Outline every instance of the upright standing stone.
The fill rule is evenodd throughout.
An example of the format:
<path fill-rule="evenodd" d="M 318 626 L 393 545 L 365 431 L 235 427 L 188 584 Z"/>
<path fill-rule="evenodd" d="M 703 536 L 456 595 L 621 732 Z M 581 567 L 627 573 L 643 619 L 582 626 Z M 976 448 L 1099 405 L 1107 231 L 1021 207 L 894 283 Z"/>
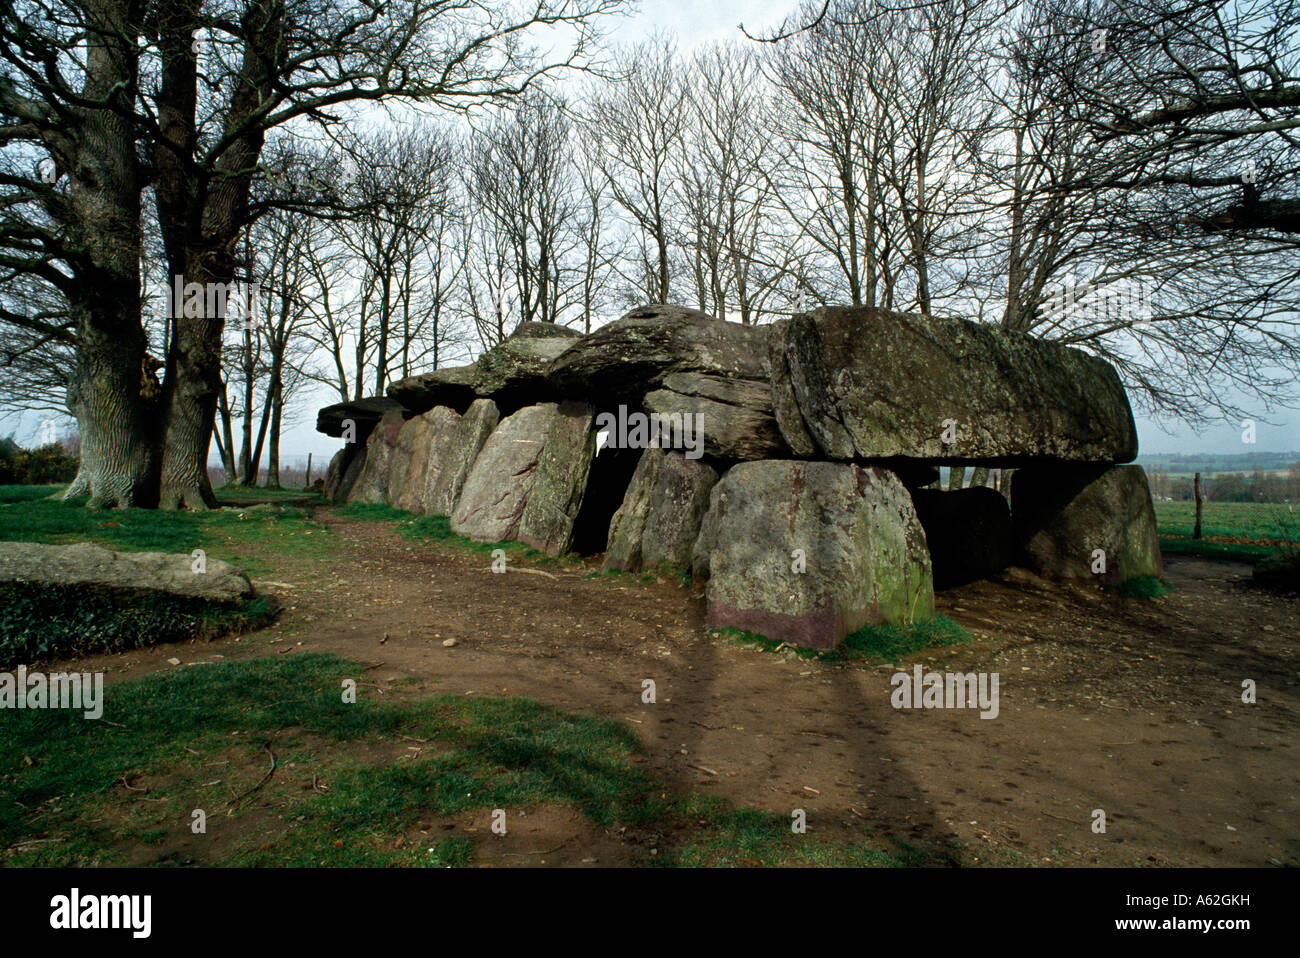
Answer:
<path fill-rule="evenodd" d="M 924 534 L 906 488 L 890 471 L 847 464 L 795 461 L 757 461 L 735 465 L 712 490 L 709 508 L 694 550 L 696 570 L 709 575 L 707 625 L 742 629 L 810 648 L 828 649 L 868 623 L 907 623 L 932 617 L 934 604 L 931 568 Z"/>
<path fill-rule="evenodd" d="M 1154 510 L 1144 470 L 1138 465 L 1113 466 L 1034 465 L 1016 469 L 1012 482 L 1012 516 L 1017 540 L 1029 567 L 1046 576 L 1069 579 L 1095 579 L 1110 586 L 1143 576 L 1160 577 L 1163 567 Z"/>
<path fill-rule="evenodd" d="M 413 512 L 423 512 L 428 487 L 435 479 L 442 466 L 442 453 L 462 417 L 452 409 L 440 405 L 409 420 L 402 429 L 389 476 L 389 503 L 398 508 Z M 401 461 L 406 461 L 406 470 L 398 471 Z M 400 452 L 409 447 L 409 455 L 402 457 Z"/>
<path fill-rule="evenodd" d="M 680 569 L 690 569 L 694 544 L 709 503 L 709 493 L 718 480 L 717 471 L 699 460 L 688 460 L 678 452 L 652 448 L 642 454 L 621 505 L 611 520 L 604 568 L 608 570 L 635 571 L 662 565 Z"/>
<path fill-rule="evenodd" d="M 428 469 L 426 490 L 424 498 L 424 513 L 431 515 L 452 515 L 468 475 L 481 449 L 499 422 L 499 412 L 494 402 L 484 398 L 473 402 L 444 442 L 431 450 L 431 456 L 437 459 L 437 467 Z"/>
<path fill-rule="evenodd" d="M 495 542 L 515 539 L 520 519 L 535 481 L 538 462 L 551 424 L 558 412 L 557 404 L 545 403 L 521 409 L 501 422 L 485 443 L 470 471 L 451 519 L 451 531 L 479 541 Z"/>
<path fill-rule="evenodd" d="M 360 456 L 361 449 L 354 443 L 347 443 L 332 457 L 327 470 L 323 493 L 328 502 L 338 502 L 346 500 L 349 489 L 344 487 L 344 483 L 353 464 Z M 353 481 L 359 471 L 353 473 Z"/>
<path fill-rule="evenodd" d="M 575 521 L 581 508 L 595 447 L 596 436 L 592 428 L 595 411 L 586 403 L 567 401 L 559 405 L 550 423 L 538 460 L 534 481 L 520 518 L 517 539 L 550 555 L 560 555 L 568 550 L 572 540 Z"/>
<path fill-rule="evenodd" d="M 400 408 L 387 411 L 371 433 L 367 441 L 363 467 L 348 497 L 349 501 L 374 504 L 384 504 L 387 500 L 389 474 L 393 451 L 396 447 L 405 420 Z"/>

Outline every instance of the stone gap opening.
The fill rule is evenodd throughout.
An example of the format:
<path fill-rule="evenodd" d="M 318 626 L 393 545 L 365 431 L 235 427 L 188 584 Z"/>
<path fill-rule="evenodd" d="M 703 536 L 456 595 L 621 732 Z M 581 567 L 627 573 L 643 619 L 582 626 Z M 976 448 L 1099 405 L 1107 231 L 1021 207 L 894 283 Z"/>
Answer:
<path fill-rule="evenodd" d="M 969 487 L 961 490 L 913 489 L 911 495 L 918 518 L 926 534 L 931 560 L 935 589 L 944 589 L 999 575 L 1014 561 L 1014 539 L 1010 507 L 1002 493 L 990 487 Z"/>
<path fill-rule="evenodd" d="M 571 551 L 583 556 L 589 556 L 605 552 L 612 517 L 622 503 L 643 450 L 637 449 L 606 449 L 593 458 L 583 502 L 575 522 Z"/>

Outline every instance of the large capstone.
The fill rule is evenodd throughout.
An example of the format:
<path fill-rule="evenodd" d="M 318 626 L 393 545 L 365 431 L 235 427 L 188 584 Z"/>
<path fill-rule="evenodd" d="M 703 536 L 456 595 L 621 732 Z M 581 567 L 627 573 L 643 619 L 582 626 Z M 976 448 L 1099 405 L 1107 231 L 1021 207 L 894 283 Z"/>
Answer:
<path fill-rule="evenodd" d="M 789 446 L 801 450 L 811 441 L 820 457 L 839 460 L 903 458 L 962 463 L 980 460 L 986 465 L 1013 465 L 1037 458 L 1082 462 L 1126 463 L 1137 455 L 1137 437 L 1131 409 L 1119 378 L 1111 364 L 1078 350 L 1034 337 L 1006 332 L 993 325 L 861 307 L 832 307 L 801 314 L 772 333 L 779 338 L 769 354 L 776 418 Z"/>
<path fill-rule="evenodd" d="M 718 479 L 716 470 L 701 461 L 688 459 L 678 452 L 652 448 L 641 455 L 621 505 L 610 522 L 604 569 L 609 570 L 635 571 L 663 566 L 681 570 L 690 569 L 693 549 L 709 502 L 709 494 Z"/>
<path fill-rule="evenodd" d="M 426 514 L 450 516 L 454 510 L 472 466 L 486 441 L 499 422 L 499 411 L 491 400 L 481 399 L 473 402 L 447 438 L 431 447 L 429 467 L 427 471 L 423 510 Z"/>
<path fill-rule="evenodd" d="M 332 405 L 318 410 L 317 431 L 335 438 L 343 438 L 348 441 L 363 444 L 384 414 L 401 408 L 399 403 L 387 397 L 371 397 Z"/>
<path fill-rule="evenodd" d="M 763 328 L 719 321 L 700 311 L 680 307 L 654 305 L 638 309 L 574 342 L 550 364 L 548 379 L 556 394 L 590 399 L 600 405 L 624 402 L 636 406 L 647 392 L 666 386 L 666 378 L 674 374 L 700 373 L 723 380 L 750 380 L 767 387 L 764 363 L 767 336 Z"/>
<path fill-rule="evenodd" d="M 674 432 L 680 422 L 695 441 L 691 457 L 699 458 L 700 453 L 716 458 L 730 460 L 766 459 L 788 454 L 789 450 L 782 438 L 773 414 L 771 391 L 766 383 L 749 379 L 733 379 L 706 373 L 677 372 L 665 376 L 661 387 L 647 393 L 644 398 L 644 410 L 670 424 L 669 435 Z"/>
<path fill-rule="evenodd" d="M 463 412 L 475 398 L 492 398 L 500 408 L 513 409 L 555 398 L 545 378 L 551 362 L 579 338 L 580 333 L 551 323 L 527 322 L 519 324 L 507 339 L 487 351 L 474 363 L 467 366 L 440 369 L 403 379 L 388 386 L 388 395 L 409 410 L 423 411 L 438 405 L 447 405 Z"/>
<path fill-rule="evenodd" d="M 196 558 L 188 554 L 117 552 L 93 544 L 51 545 L 20 542 L 0 542 L 0 582 L 24 582 L 48 585 L 100 587 L 131 592 L 162 592 L 174 595 L 223 602 L 249 598 L 253 592 L 250 582 L 241 570 L 227 562 L 209 557 L 196 566 Z"/>
<path fill-rule="evenodd" d="M 1137 465 L 1114 466 L 1036 465 L 1017 469 L 1012 480 L 1012 513 L 1017 539 L 1028 567 L 1043 575 L 1067 579 L 1095 579 L 1112 586 L 1137 577 L 1159 577 L 1163 570 L 1155 514 L 1144 470 Z"/>
<path fill-rule="evenodd" d="M 931 567 L 924 534 L 905 486 L 889 471 L 838 463 L 771 460 L 737 464 L 715 485 L 694 551 L 695 570 L 707 576 L 707 624 L 714 628 L 735 628 L 815 649 L 830 649 L 860 627 L 875 623 L 910 623 L 933 616 L 934 602 Z"/>
<path fill-rule="evenodd" d="M 525 407 L 502 421 L 486 442 L 472 466 L 451 519 L 452 531 L 480 541 L 521 540 L 555 554 L 566 551 L 572 536 L 573 524 L 580 508 L 595 445 L 591 408 L 584 403 L 546 403 Z"/>
<path fill-rule="evenodd" d="M 984 486 L 953 491 L 919 488 L 911 491 L 914 506 L 927 538 L 936 587 L 943 588 L 997 575 L 1013 563 L 1014 545 L 1011 514 L 1006 498 L 996 490 Z"/>
<path fill-rule="evenodd" d="M 476 385 L 478 378 L 478 364 L 471 364 L 466 366 L 438 368 L 427 373 L 411 376 L 389 384 L 387 391 L 389 398 L 408 410 L 419 412 L 441 405 L 459 410 L 466 409 L 477 398 Z"/>

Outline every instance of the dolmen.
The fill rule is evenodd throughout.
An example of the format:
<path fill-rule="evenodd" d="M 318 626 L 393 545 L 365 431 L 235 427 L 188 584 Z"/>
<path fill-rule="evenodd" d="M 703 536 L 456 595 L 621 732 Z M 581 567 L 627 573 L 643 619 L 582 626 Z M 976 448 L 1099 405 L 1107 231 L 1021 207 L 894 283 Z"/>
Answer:
<path fill-rule="evenodd" d="M 934 587 L 995 575 L 1014 562 L 1047 577 L 1113 585 L 1162 572 L 1152 504 L 1144 471 L 1136 465 L 1137 435 L 1128 397 L 1113 366 L 1080 350 L 984 324 L 862 307 L 825 307 L 760 327 L 723 322 L 696 310 L 658 304 L 638 309 L 585 336 L 557 325 L 527 322 L 469 366 L 435 370 L 392 383 L 385 396 L 328 406 L 319 413 L 318 430 L 345 442 L 329 466 L 325 493 L 335 502 L 385 503 L 414 513 L 449 516 L 452 531 L 483 542 L 518 541 L 553 555 L 603 553 L 606 570 L 684 570 L 705 581 L 708 626 L 739 629 L 808 648 L 829 649 L 866 624 L 912 624 L 934 615 Z M 1013 471 L 1008 494 L 984 486 L 948 491 L 938 488 L 939 466 Z"/>

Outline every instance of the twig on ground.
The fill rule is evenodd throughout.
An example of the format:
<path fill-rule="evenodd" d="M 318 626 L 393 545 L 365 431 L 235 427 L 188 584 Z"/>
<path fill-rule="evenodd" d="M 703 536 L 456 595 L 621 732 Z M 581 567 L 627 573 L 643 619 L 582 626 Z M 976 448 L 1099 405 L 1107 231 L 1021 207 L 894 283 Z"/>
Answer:
<path fill-rule="evenodd" d="M 277 760 L 275 755 L 270 748 L 270 742 L 263 742 L 263 748 L 270 757 L 270 767 L 266 773 L 259 782 L 250 789 L 242 794 L 237 796 L 228 803 L 231 811 L 242 801 L 256 792 L 265 785 L 273 775 L 277 767 Z"/>

